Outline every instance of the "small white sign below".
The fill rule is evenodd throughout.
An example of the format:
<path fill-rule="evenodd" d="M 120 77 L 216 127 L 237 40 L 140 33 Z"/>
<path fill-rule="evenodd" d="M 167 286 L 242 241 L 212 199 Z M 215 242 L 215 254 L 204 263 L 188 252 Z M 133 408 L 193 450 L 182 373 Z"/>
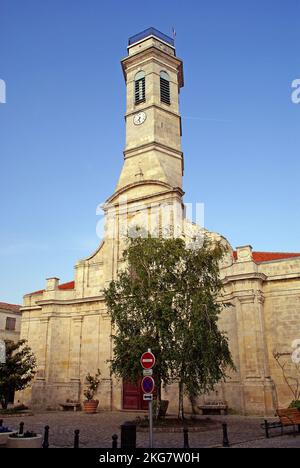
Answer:
<path fill-rule="evenodd" d="M 153 401 L 153 394 L 144 394 L 143 396 L 143 400 L 146 401 Z"/>
<path fill-rule="evenodd" d="M 143 372 L 143 376 L 152 376 L 153 374 L 153 369 L 144 369 Z"/>

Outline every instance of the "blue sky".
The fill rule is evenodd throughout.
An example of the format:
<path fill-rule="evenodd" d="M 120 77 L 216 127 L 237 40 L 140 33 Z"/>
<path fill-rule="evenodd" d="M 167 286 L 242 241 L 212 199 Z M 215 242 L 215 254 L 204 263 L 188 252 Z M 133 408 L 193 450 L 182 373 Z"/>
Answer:
<path fill-rule="evenodd" d="M 177 31 L 177 53 L 185 62 L 185 86 L 181 95 L 181 110 L 183 118 L 186 202 L 204 202 L 206 228 L 223 233 L 234 246 L 252 244 L 255 250 L 284 251 L 300 251 L 299 171 L 300 106 L 291 102 L 291 82 L 300 77 L 299 45 L 300 41 L 300 0 L 245 0 L 185 1 L 171 0 L 149 2 L 84 0 L 0 0 L 0 76 L 7 84 L 7 103 L 0 105 L 0 149 L 1 171 L 0 198 L 1 219 L 0 240 L 0 301 L 19 303 L 24 293 L 43 288 L 45 277 L 57 276 L 66 281 L 73 279 L 73 267 L 77 260 L 90 254 L 99 243 L 96 233 L 96 206 L 112 194 L 122 166 L 124 141 L 125 86 L 119 62 L 126 54 L 128 37 L 152 25 L 169 35 L 174 25 Z"/>

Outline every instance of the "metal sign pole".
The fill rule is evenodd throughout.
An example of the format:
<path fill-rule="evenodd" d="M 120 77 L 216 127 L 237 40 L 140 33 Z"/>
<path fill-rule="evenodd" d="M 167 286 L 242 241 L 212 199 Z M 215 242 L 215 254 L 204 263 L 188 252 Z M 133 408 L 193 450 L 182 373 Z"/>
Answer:
<path fill-rule="evenodd" d="M 153 401 L 151 401 L 153 400 L 149 401 L 149 448 L 153 448 Z M 148 352 L 151 353 L 152 353 L 151 349 L 149 347 Z"/>
<path fill-rule="evenodd" d="M 149 420 L 149 448 L 153 448 L 153 392 L 155 388 L 155 382 L 152 376 L 153 372 L 152 369 L 155 364 L 155 357 L 149 347 L 148 352 L 144 353 L 143 354 L 140 361 L 143 368 L 143 373 L 144 377 L 141 384 L 144 393 L 143 400 L 148 402 L 149 416 L 148 414 Z"/>
<path fill-rule="evenodd" d="M 153 448 L 153 404 L 152 400 L 150 401 L 149 402 L 149 448 Z"/>

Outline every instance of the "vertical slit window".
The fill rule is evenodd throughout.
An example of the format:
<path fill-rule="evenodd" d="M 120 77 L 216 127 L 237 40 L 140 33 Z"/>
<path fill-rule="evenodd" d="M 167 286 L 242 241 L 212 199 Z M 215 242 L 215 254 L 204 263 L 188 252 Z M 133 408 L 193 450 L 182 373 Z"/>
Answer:
<path fill-rule="evenodd" d="M 141 71 L 135 77 L 135 103 L 136 105 L 142 103 L 146 101 L 145 82 L 145 73 Z"/>
<path fill-rule="evenodd" d="M 160 92 L 161 102 L 169 105 L 171 104 L 170 93 L 170 79 L 168 73 L 167 73 L 163 71 L 160 74 Z"/>

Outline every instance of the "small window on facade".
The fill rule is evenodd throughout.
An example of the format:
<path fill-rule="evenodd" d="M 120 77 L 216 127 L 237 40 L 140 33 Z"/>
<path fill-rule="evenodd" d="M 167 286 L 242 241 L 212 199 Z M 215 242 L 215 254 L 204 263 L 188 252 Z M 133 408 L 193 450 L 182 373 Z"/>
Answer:
<path fill-rule="evenodd" d="M 145 86 L 145 73 L 142 71 L 141 70 L 135 77 L 135 103 L 136 105 L 146 101 Z"/>
<path fill-rule="evenodd" d="M 6 320 L 6 330 L 13 331 L 15 331 L 16 325 L 16 319 L 14 318 L 7 317 Z"/>
<path fill-rule="evenodd" d="M 160 74 L 160 88 L 161 102 L 165 103 L 170 105 L 171 102 L 170 97 L 170 79 L 168 73 L 167 73 L 163 71 Z"/>

